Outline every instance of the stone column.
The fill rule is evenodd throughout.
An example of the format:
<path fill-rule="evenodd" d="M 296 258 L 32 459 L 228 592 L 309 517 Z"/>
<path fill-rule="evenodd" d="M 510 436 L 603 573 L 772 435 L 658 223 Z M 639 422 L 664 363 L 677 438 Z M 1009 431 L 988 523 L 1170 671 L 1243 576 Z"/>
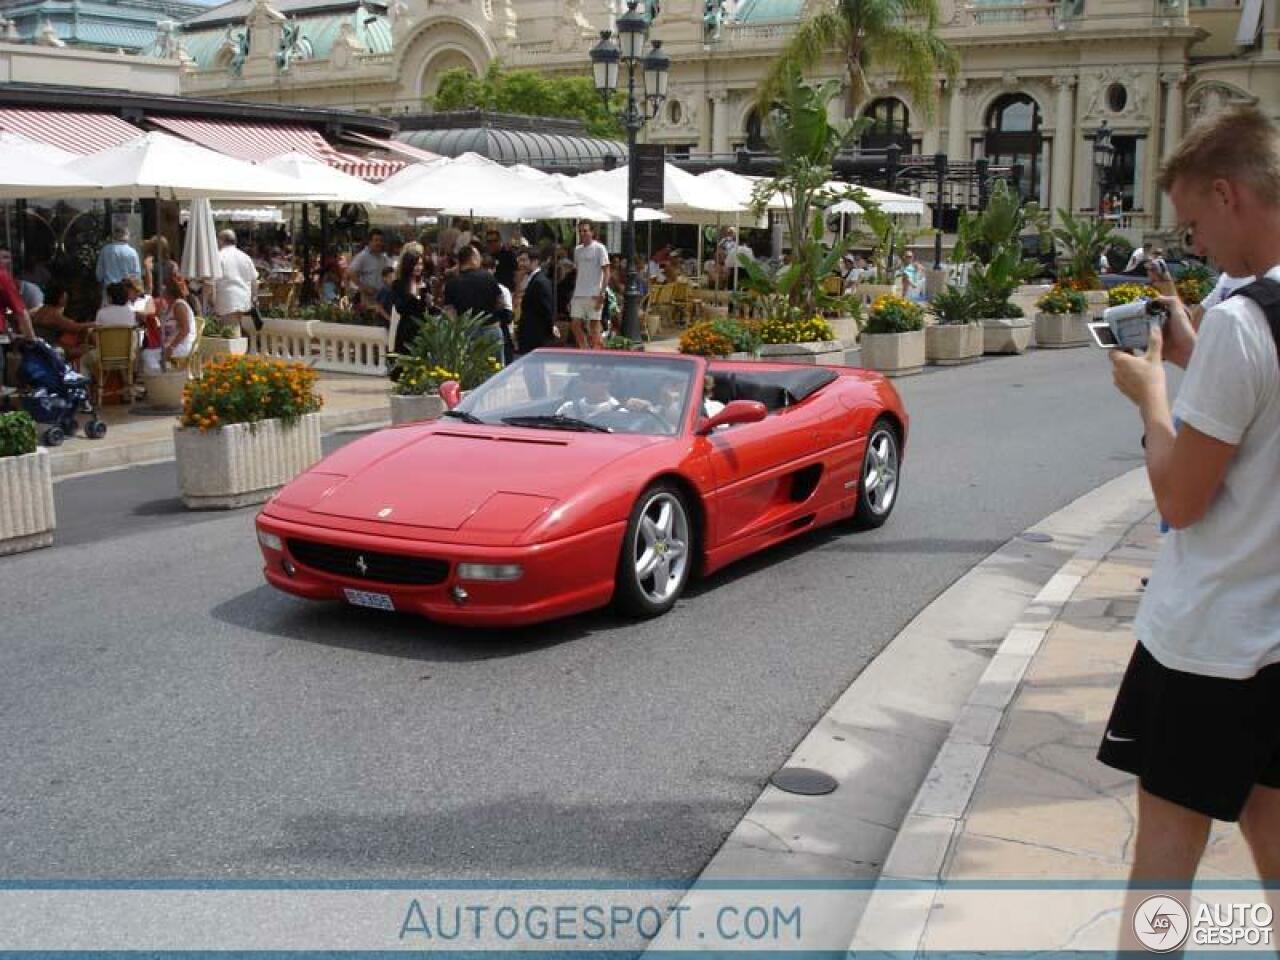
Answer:
<path fill-rule="evenodd" d="M 1077 81 L 1073 75 L 1054 76 L 1053 83 L 1057 91 L 1056 112 L 1056 124 L 1053 144 L 1050 201 L 1054 222 L 1059 222 L 1057 208 L 1072 211 L 1071 184 L 1073 149 L 1076 135 L 1073 91 Z"/>
<path fill-rule="evenodd" d="M 950 83 L 950 95 L 947 152 L 950 163 L 967 162 L 969 158 L 969 151 L 967 143 L 966 109 L 965 89 L 968 81 L 963 78 L 958 78 Z"/>
<path fill-rule="evenodd" d="M 1150 156 L 1148 164 L 1149 171 L 1143 171 L 1149 182 L 1153 182 L 1162 158 L 1169 155 L 1182 139 L 1184 106 L 1182 96 L 1182 88 L 1186 78 L 1185 74 L 1175 71 L 1161 74 L 1160 79 L 1163 85 L 1164 113 L 1163 135 L 1161 141 L 1161 151 L 1159 156 Z M 1176 225 L 1176 216 L 1167 194 L 1162 194 L 1160 200 L 1160 228 L 1169 229 Z"/>
<path fill-rule="evenodd" d="M 728 96 L 724 93 L 717 93 L 712 96 L 713 109 L 712 126 L 712 153 L 718 155 L 727 155 L 730 151 L 730 142 Z"/>

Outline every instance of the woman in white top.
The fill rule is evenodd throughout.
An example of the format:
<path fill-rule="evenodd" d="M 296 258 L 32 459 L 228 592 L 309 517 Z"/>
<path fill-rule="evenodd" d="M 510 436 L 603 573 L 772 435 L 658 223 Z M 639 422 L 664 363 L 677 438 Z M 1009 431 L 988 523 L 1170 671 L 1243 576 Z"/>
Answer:
<path fill-rule="evenodd" d="M 166 364 L 169 360 L 186 358 L 190 353 L 196 339 L 196 318 L 188 300 L 188 291 L 186 281 L 180 274 L 172 273 L 169 277 L 164 290 L 167 302 L 161 321 L 163 340 L 162 358 Z"/>

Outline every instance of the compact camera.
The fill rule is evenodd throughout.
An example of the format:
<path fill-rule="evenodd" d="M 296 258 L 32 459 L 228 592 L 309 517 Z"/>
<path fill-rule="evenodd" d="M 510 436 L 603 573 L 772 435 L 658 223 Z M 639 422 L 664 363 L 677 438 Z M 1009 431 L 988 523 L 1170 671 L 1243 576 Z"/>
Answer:
<path fill-rule="evenodd" d="M 1162 324 L 1168 315 L 1165 307 L 1157 301 L 1144 299 L 1109 308 L 1103 312 L 1102 321 L 1088 324 L 1094 342 L 1100 347 L 1124 349 L 1136 354 L 1145 352 L 1148 346 L 1151 326 Z"/>

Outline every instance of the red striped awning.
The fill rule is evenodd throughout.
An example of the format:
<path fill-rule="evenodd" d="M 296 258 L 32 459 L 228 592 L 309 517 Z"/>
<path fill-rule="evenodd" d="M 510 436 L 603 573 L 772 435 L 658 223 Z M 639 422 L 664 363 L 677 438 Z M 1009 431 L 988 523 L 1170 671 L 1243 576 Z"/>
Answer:
<path fill-rule="evenodd" d="M 426 150 L 401 141 L 390 139 L 380 139 L 353 131 L 347 131 L 344 136 L 363 145 L 395 153 L 408 158 L 413 161 L 431 161 L 443 159 L 443 155 Z"/>
<path fill-rule="evenodd" d="M 88 154 L 119 145 L 142 135 L 143 131 L 112 114 L 83 111 L 1 108 L 0 113 L 0 128 L 77 154 Z"/>
<path fill-rule="evenodd" d="M 396 161 L 371 160 L 339 152 L 317 131 L 305 125 L 267 122 L 243 122 L 170 117 L 148 117 L 149 121 L 175 134 L 216 151 L 250 162 L 261 162 L 288 152 L 299 152 L 348 174 L 372 180 L 382 179 L 397 171 L 403 164 Z"/>

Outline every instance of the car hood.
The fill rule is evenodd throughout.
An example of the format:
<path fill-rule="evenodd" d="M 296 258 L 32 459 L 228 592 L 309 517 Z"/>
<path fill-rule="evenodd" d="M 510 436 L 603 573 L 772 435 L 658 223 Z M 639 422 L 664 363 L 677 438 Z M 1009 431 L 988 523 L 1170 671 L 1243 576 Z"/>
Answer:
<path fill-rule="evenodd" d="M 562 499 L 582 489 L 592 476 L 630 453 L 666 438 L 466 426 L 456 428 L 436 426 L 391 430 L 369 438 L 365 451 L 356 443 L 324 461 L 286 487 L 276 498 L 280 506 L 304 509 L 316 516 L 446 530 L 521 531 Z"/>

